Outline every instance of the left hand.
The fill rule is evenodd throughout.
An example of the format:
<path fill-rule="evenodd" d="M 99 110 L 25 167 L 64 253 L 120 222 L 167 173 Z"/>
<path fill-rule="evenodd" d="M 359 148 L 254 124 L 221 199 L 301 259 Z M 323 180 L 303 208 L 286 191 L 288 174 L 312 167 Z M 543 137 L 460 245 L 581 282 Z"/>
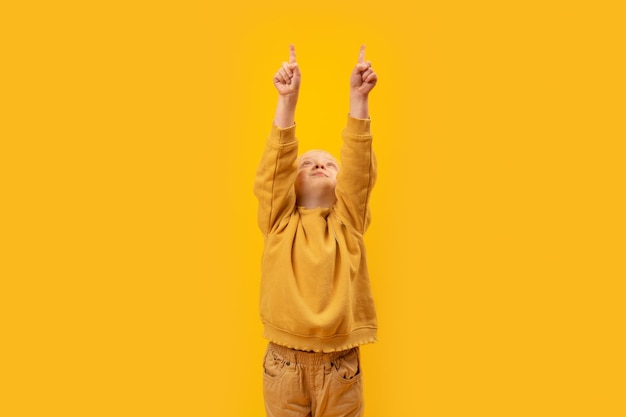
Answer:
<path fill-rule="evenodd" d="M 357 94 L 366 97 L 375 86 L 378 80 L 377 74 L 374 72 L 370 61 L 365 61 L 365 45 L 362 45 L 359 53 L 358 62 L 351 74 L 350 81 L 350 88 L 351 94 Z"/>
<path fill-rule="evenodd" d="M 299 91 L 301 79 L 301 75 L 300 70 L 296 61 L 295 47 L 292 43 L 290 46 L 290 54 L 289 63 L 283 62 L 281 67 L 274 76 L 273 82 L 280 96 L 294 96 L 297 98 Z"/>

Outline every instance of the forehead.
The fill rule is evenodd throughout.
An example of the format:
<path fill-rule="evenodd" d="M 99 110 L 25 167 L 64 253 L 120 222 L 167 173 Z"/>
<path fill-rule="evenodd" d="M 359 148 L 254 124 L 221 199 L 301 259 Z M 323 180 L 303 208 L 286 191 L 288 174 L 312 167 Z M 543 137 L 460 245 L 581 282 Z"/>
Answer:
<path fill-rule="evenodd" d="M 302 154 L 299 158 L 300 161 L 308 158 L 315 159 L 330 160 L 336 162 L 338 161 L 329 153 L 325 151 L 321 150 L 311 150 Z"/>

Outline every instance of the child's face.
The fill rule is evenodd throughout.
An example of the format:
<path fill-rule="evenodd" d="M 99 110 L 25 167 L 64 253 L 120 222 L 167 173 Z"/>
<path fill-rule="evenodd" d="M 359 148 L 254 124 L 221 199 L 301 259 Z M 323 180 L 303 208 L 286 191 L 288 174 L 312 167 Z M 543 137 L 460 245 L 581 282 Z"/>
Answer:
<path fill-rule="evenodd" d="M 301 201 L 303 196 L 311 197 L 316 196 L 325 199 L 330 199 L 334 200 L 334 194 L 336 183 L 336 177 L 339 169 L 339 165 L 334 157 L 325 151 L 315 150 L 304 153 L 297 161 L 298 172 L 295 182 L 295 188 L 297 199 Z"/>

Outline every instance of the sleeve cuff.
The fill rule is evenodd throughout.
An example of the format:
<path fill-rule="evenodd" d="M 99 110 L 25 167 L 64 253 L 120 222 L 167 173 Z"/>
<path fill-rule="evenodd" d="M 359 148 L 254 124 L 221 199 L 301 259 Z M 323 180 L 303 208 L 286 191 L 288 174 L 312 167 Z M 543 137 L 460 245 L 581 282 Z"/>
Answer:
<path fill-rule="evenodd" d="M 283 145 L 290 144 L 296 142 L 295 129 L 295 124 L 289 127 L 283 128 L 278 127 L 274 122 L 272 125 L 270 136 L 270 140 L 275 143 L 279 145 Z"/>
<path fill-rule="evenodd" d="M 348 116 L 345 131 L 347 134 L 360 136 L 365 135 L 370 135 L 370 125 L 371 119 L 361 119 L 355 118 L 349 115 Z"/>

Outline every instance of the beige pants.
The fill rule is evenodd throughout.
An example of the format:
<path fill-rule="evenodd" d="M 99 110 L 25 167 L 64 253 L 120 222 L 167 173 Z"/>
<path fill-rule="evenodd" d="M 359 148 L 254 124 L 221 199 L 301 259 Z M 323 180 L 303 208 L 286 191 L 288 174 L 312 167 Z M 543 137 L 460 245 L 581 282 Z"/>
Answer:
<path fill-rule="evenodd" d="M 363 415 L 363 394 L 359 352 L 358 347 L 346 351 L 327 353 L 302 352 L 270 343 L 267 349 L 264 362 L 264 395 L 267 417 L 358 417 Z"/>

